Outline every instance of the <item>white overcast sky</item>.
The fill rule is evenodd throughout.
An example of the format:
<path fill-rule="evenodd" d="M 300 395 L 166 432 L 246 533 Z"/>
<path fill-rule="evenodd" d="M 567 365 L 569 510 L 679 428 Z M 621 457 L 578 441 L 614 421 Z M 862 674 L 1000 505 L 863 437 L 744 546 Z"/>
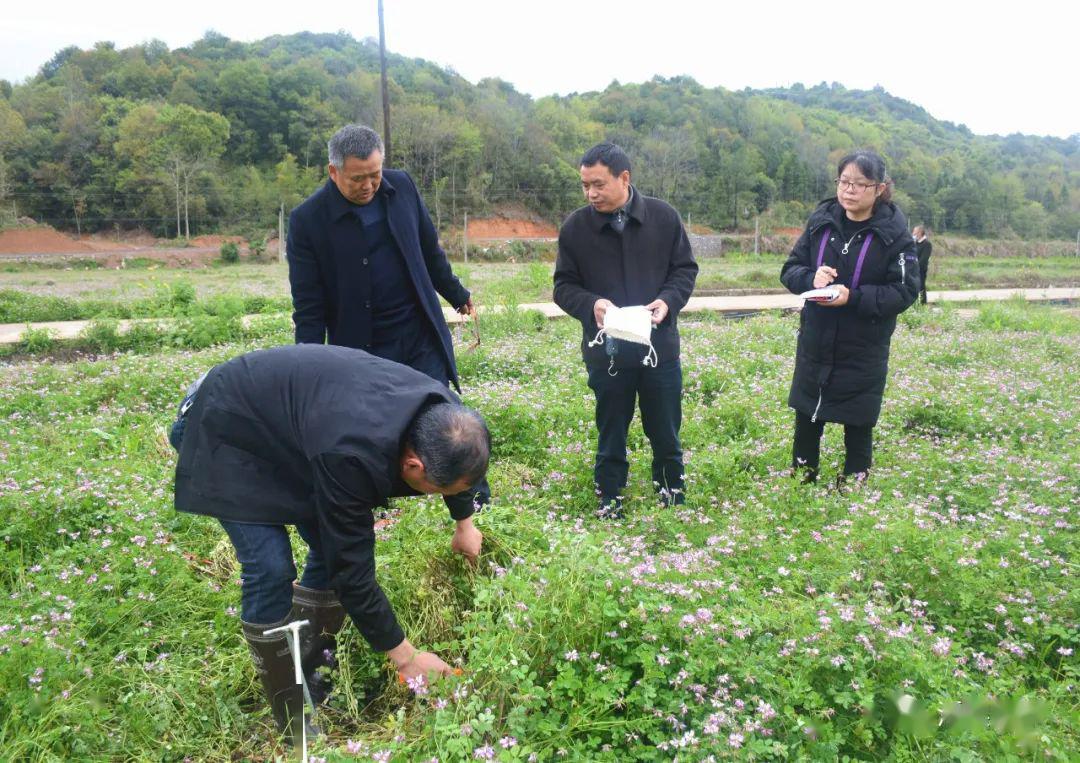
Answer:
<path fill-rule="evenodd" d="M 622 0 L 605 4 L 580 0 L 384 0 L 387 46 L 393 52 L 449 66 L 471 82 L 495 75 L 534 97 L 602 89 L 613 80 L 638 83 L 656 76 L 690 75 L 705 86 L 738 89 L 838 82 L 853 90 L 880 86 L 927 109 L 934 117 L 964 124 L 978 134 L 1022 133 L 1065 137 L 1080 132 L 1080 3 L 1075 0 L 1025 0 L 1021 2 L 922 0 L 820 3 L 767 0 Z M 32 75 L 57 51 L 71 44 L 86 48 L 104 39 L 122 48 L 157 37 L 173 48 L 190 44 L 211 28 L 235 40 L 252 41 L 277 33 L 347 31 L 357 38 L 377 37 L 377 0 L 236 3 L 204 0 L 169 3 L 146 0 L 18 2 L 0 24 L 0 77 L 17 83 Z"/>

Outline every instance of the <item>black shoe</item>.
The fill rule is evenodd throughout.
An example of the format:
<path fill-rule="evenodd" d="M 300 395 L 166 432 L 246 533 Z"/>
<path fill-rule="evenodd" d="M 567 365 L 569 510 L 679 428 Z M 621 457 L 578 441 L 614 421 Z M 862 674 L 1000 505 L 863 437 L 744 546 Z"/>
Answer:
<path fill-rule="evenodd" d="M 663 507 L 668 508 L 685 505 L 685 494 L 683 490 L 679 488 L 675 488 L 669 489 L 663 488 L 658 491 L 659 501 Z"/>
<path fill-rule="evenodd" d="M 625 517 L 621 498 L 616 497 L 608 499 L 602 498 L 597 509 L 597 516 L 603 519 L 619 520 Z"/>
<path fill-rule="evenodd" d="M 851 490 L 859 487 L 865 484 L 869 476 L 869 470 L 848 474 L 839 474 L 836 478 L 835 487 L 838 493 L 845 494 Z"/>
<path fill-rule="evenodd" d="M 818 469 L 802 466 L 792 468 L 790 475 L 793 478 L 799 478 L 800 485 L 816 484 L 818 477 Z"/>

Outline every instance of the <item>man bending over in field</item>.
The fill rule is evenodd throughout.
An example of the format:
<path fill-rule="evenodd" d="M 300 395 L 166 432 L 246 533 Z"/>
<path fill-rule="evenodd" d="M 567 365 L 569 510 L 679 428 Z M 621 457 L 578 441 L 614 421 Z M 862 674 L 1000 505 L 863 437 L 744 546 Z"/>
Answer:
<path fill-rule="evenodd" d="M 346 612 L 373 649 L 386 652 L 404 680 L 451 670 L 437 655 L 416 649 L 405 636 L 375 576 L 374 508 L 393 496 L 441 493 L 456 524 L 450 547 L 472 561 L 481 551 L 482 535 L 472 524 L 474 486 L 484 478 L 489 461 L 490 435 L 481 415 L 465 407 L 447 386 L 409 367 L 349 348 L 305 344 L 248 353 L 213 368 L 188 390 L 169 438 L 179 453 L 175 485 L 176 509 L 217 517 L 233 543 L 242 572 L 241 623 L 275 719 L 283 733 L 298 734 L 303 702 L 284 635 L 266 637 L 263 632 L 303 618 L 312 624 L 301 645 L 303 667 L 314 702 L 324 700 L 329 688 L 316 670 L 332 661 L 331 652 Z M 292 524 L 309 547 L 303 576 L 298 585 L 287 528 Z"/>

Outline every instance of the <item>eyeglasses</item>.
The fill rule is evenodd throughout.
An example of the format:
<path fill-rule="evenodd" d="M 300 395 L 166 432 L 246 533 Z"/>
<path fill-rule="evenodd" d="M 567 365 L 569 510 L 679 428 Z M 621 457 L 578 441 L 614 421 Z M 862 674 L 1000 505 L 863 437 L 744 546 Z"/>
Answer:
<path fill-rule="evenodd" d="M 838 189 L 849 189 L 860 193 L 865 191 L 868 188 L 877 186 L 880 183 L 865 183 L 856 181 L 852 181 L 840 178 L 836 178 L 834 181 Z"/>

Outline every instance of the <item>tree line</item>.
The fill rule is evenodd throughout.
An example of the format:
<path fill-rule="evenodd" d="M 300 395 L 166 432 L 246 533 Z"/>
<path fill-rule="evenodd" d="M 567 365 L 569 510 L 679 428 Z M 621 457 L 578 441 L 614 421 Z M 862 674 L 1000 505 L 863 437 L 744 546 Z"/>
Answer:
<path fill-rule="evenodd" d="M 391 54 L 389 64 L 393 156 L 386 163 L 412 172 L 440 226 L 511 203 L 556 222 L 581 203 L 576 164 L 584 148 L 606 138 L 624 145 L 632 159 L 637 187 L 671 201 L 691 221 L 726 230 L 753 227 L 756 217 L 774 226 L 799 226 L 818 199 L 831 195 L 836 159 L 854 147 L 872 147 L 886 156 L 896 188 L 895 197 L 910 218 L 937 231 L 996 237 L 1073 238 L 1080 227 L 1080 133 L 1065 139 L 1019 135 L 979 136 L 880 90 L 848 90 L 836 83 L 765 90 L 706 88 L 687 76 L 609 86 L 603 91 L 533 99 L 497 78 L 471 84 L 448 68 Z M 242 44 L 210 31 L 190 46 L 173 50 L 159 40 L 120 50 L 111 43 L 63 48 L 24 83 L 0 82 L 0 215 L 24 215 L 78 232 L 141 227 L 163 236 L 273 228 L 280 205 L 290 210 L 325 179 L 326 139 L 345 122 L 382 126 L 377 43 L 346 35 L 302 33 Z"/>

